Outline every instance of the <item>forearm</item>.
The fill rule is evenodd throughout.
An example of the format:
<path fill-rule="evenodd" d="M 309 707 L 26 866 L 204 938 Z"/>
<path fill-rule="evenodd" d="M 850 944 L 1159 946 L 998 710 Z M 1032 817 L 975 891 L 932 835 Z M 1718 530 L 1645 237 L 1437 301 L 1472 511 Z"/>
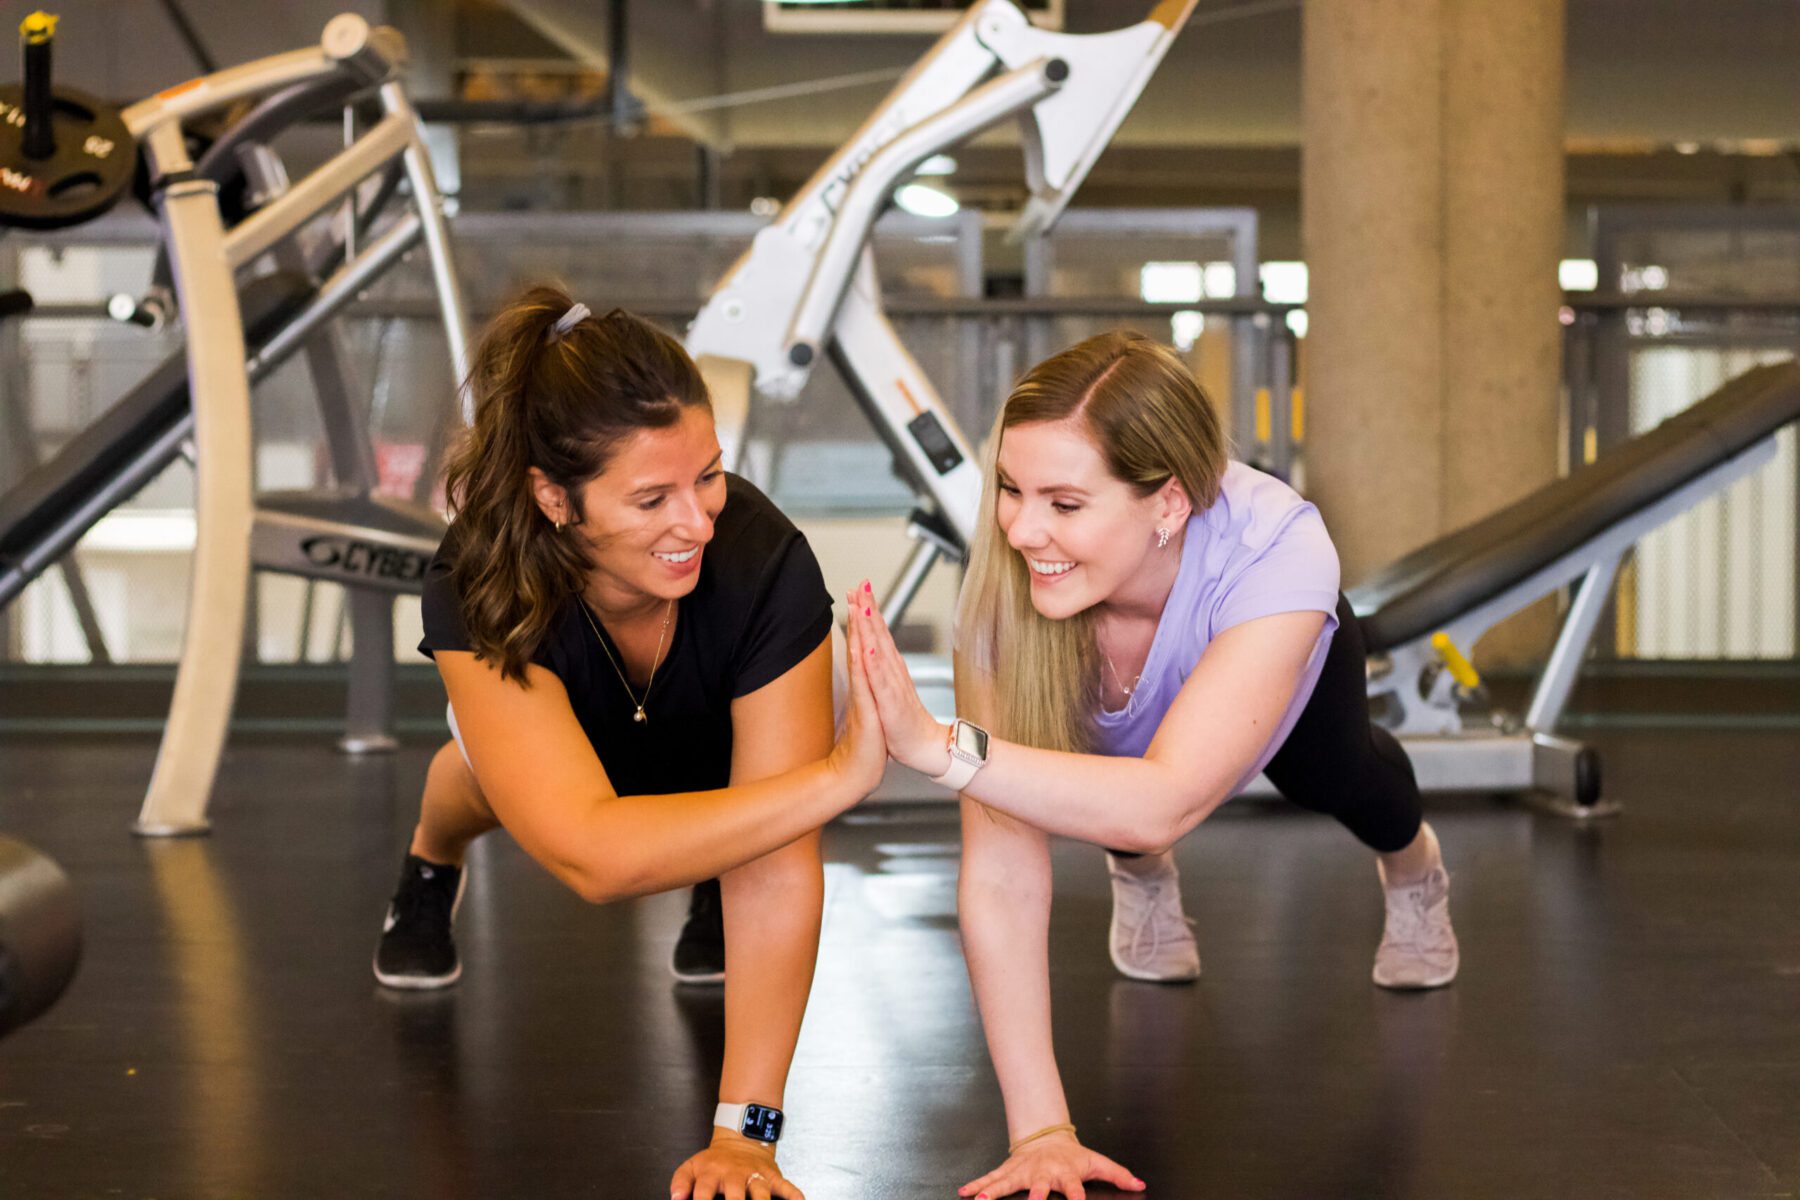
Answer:
<path fill-rule="evenodd" d="M 764 1104 L 782 1108 L 785 1084 L 812 982 L 821 927 L 824 887 L 817 837 L 807 837 L 781 851 L 726 874 L 722 879 L 725 937 L 729 964 L 725 992 L 725 1048 L 719 1095 L 722 1102 Z"/>
<path fill-rule="evenodd" d="M 591 803 L 581 836 L 571 841 L 566 858 L 550 868 L 587 899 L 597 903 L 666 890 L 711 878 L 779 849 L 823 825 L 860 799 L 861 794 L 823 759 L 771 777 L 726 788 L 700 792 L 597 798 Z"/>
<path fill-rule="evenodd" d="M 1193 828 L 1227 798 L 1236 778 L 1195 778 L 1173 770 L 1153 758 L 1121 757 L 1044 750 L 991 738 L 987 763 L 963 790 L 963 795 L 1048 833 L 1132 852 L 1160 852 Z"/>
<path fill-rule="evenodd" d="M 1049 985 L 1048 928 L 1051 903 L 1050 869 L 1046 850 L 1041 867 L 1022 871 L 1016 861 L 1004 875 L 965 860 L 959 891 L 959 911 L 967 964 L 988 1047 L 1002 1092 L 1010 1140 L 1068 1120 L 1068 1108 L 1054 1053 Z"/>

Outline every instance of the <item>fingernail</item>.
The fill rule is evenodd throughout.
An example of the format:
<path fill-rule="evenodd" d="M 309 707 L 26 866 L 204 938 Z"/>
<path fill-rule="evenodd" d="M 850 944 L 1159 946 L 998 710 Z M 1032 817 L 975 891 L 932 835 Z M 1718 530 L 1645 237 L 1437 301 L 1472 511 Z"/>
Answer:
<path fill-rule="evenodd" d="M 872 583 L 866 579 L 862 589 L 866 592 L 872 593 Z"/>
<path fill-rule="evenodd" d="M 872 607 L 865 607 L 865 616 L 872 616 Z"/>
<path fill-rule="evenodd" d="M 866 652 L 871 656 L 875 655 L 876 652 L 874 648 L 871 648 Z"/>

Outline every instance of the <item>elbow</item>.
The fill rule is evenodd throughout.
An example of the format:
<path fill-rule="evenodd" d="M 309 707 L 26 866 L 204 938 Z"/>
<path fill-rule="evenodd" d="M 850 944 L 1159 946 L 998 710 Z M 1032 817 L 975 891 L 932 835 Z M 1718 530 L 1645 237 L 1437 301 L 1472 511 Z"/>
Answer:
<path fill-rule="evenodd" d="M 564 881 L 585 903 L 601 905 L 638 897 L 656 889 L 640 879 L 623 864 L 610 863 L 590 863 L 573 866 L 561 873 Z"/>
<path fill-rule="evenodd" d="M 1114 840 L 1109 841 L 1109 849 L 1144 855 L 1159 855 L 1169 850 L 1216 809 L 1224 797 L 1207 796 L 1182 796 L 1167 806 L 1157 806 L 1123 827 Z"/>
<path fill-rule="evenodd" d="M 1107 849 L 1134 855 L 1159 855 L 1170 849 L 1179 838 L 1180 833 L 1174 832 L 1168 824 L 1160 823 L 1135 825 L 1122 830 L 1120 835 L 1108 839 Z"/>

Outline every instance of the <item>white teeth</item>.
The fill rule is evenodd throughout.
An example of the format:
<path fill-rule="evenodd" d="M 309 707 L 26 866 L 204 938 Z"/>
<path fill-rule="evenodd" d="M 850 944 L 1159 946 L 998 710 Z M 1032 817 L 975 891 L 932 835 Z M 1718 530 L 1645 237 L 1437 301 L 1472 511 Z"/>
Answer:
<path fill-rule="evenodd" d="M 674 564 L 682 564 L 691 560 L 699 551 L 699 546 L 688 551 L 677 554 L 671 554 L 660 552 L 652 552 L 655 557 Z"/>
<path fill-rule="evenodd" d="M 1074 567 L 1075 563 L 1071 561 L 1063 562 L 1044 562 L 1033 559 L 1028 559 L 1028 563 L 1033 571 L 1041 575 L 1053 576 L 1065 573 Z"/>

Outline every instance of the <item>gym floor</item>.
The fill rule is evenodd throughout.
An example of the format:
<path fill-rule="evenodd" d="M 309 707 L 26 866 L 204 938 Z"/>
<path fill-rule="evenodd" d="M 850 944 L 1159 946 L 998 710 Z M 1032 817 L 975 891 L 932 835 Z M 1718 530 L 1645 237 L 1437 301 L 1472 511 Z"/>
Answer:
<path fill-rule="evenodd" d="M 1109 890 L 1097 849 L 1059 845 L 1052 959 L 1060 1064 L 1083 1138 L 1148 1180 L 1150 1197 L 1742 1198 L 1800 1195 L 1800 742 L 1790 732 L 1657 732 L 1597 736 L 1623 816 L 1583 827 L 1503 801 L 1442 799 L 1428 805 L 1455 878 L 1451 903 L 1464 951 L 1462 979 L 1441 993 L 1387 995 L 1367 981 L 1381 910 L 1372 861 L 1332 822 L 1276 804 L 1232 804 L 1180 847 L 1188 909 L 1198 920 L 1205 976 L 1187 988 L 1118 979 L 1105 956 Z M 127 834 L 155 752 L 150 740 L 0 743 L 0 828 L 59 858 L 84 896 L 87 947 L 80 974 L 56 1008 L 0 1044 L 0 1195 L 11 1198 L 661 1197 L 670 1172 L 706 1135 L 721 1050 L 721 993 L 672 987 L 665 960 L 686 904 L 681 893 L 598 910 L 582 905 L 498 834 L 481 845 L 459 925 L 465 978 L 445 994 L 398 996 L 374 986 L 368 960 L 431 748 L 420 744 L 384 760 L 352 763 L 317 745 L 237 739 L 224 765 L 211 838 L 143 843 Z M 828 832 L 828 902 L 818 978 L 789 1086 L 782 1166 L 816 1200 L 946 1196 L 1003 1157 L 1005 1128 L 957 944 L 954 811 L 942 807 L 859 811 Z"/>

